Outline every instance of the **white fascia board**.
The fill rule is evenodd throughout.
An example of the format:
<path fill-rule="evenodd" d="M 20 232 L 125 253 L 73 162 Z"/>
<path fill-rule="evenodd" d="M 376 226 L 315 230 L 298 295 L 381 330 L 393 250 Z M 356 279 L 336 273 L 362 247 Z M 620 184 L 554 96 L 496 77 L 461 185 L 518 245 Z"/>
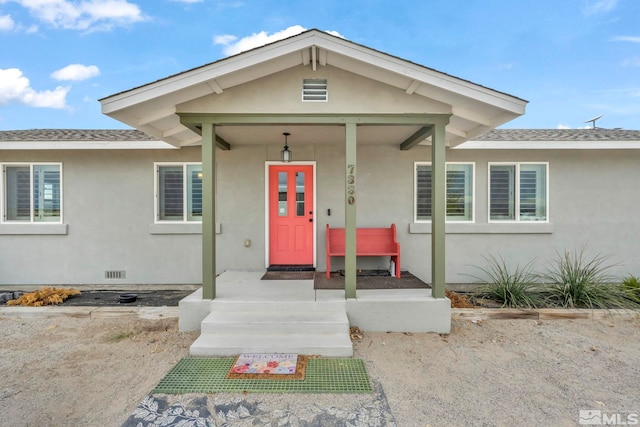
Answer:
<path fill-rule="evenodd" d="M 640 149 L 640 141 L 468 141 L 455 147 L 456 149 L 479 150 L 573 150 L 577 149 L 584 150 L 596 150 L 607 149 L 611 150 L 624 149 Z"/>
<path fill-rule="evenodd" d="M 261 63 L 315 46 L 325 49 L 329 55 L 334 52 L 354 59 L 442 89 L 463 96 L 495 106 L 519 115 L 524 114 L 526 101 L 424 67 L 321 32 L 306 33 L 227 58 L 222 59 L 214 63 L 102 99 L 102 113 L 107 114 L 187 88 Z M 209 91 L 213 94 L 214 90 L 209 87 Z M 327 63 L 331 62 L 329 56 Z"/>
<path fill-rule="evenodd" d="M 103 150 L 160 149 L 175 149 L 177 148 L 162 141 L 4 141 L 0 143 L 0 150 L 15 150 L 19 151 L 30 150 Z"/>
<path fill-rule="evenodd" d="M 420 81 L 433 86 L 510 111 L 519 115 L 524 114 L 527 101 L 502 93 L 475 84 L 425 67 L 420 65 L 396 58 L 384 53 L 360 46 L 346 40 L 336 39 L 328 39 L 320 34 L 315 36 L 323 41 L 316 44 L 320 47 L 337 53 L 405 76 L 411 79 Z"/>
<path fill-rule="evenodd" d="M 100 101 L 102 105 L 102 113 L 107 114 L 178 91 L 207 82 L 218 77 L 280 57 L 313 46 L 308 40 L 314 33 L 310 33 L 301 37 L 288 39 L 230 57 L 221 59 L 211 64 L 189 71 L 184 72 L 171 77 L 114 95 L 104 98 Z M 214 89 L 209 87 L 210 93 L 214 93 Z M 206 94 L 201 92 L 200 96 Z"/>

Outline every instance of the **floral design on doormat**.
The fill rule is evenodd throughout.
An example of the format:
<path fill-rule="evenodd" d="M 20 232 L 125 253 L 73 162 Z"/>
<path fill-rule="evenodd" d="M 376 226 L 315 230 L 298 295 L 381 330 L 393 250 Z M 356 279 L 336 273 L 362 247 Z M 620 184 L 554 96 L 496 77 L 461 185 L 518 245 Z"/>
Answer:
<path fill-rule="evenodd" d="M 306 356 L 295 354 L 279 354 L 240 354 L 229 371 L 226 378 L 231 379 L 278 379 L 301 380 L 305 378 L 307 360 Z"/>

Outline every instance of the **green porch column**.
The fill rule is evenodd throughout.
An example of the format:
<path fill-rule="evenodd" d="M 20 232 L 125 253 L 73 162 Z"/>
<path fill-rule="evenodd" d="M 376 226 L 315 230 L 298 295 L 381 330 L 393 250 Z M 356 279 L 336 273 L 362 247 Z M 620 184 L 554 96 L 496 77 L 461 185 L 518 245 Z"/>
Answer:
<path fill-rule="evenodd" d="M 203 299 L 214 299 L 216 294 L 216 241 L 215 218 L 215 190 L 216 186 L 215 179 L 215 126 L 211 124 L 202 124 L 202 170 L 203 174 L 202 187 L 202 270 L 203 292 Z"/>
<path fill-rule="evenodd" d="M 446 207 L 446 168 L 445 123 L 440 122 L 434 125 L 431 150 L 432 162 L 432 249 L 432 296 L 436 298 L 445 298 L 445 229 Z"/>
<path fill-rule="evenodd" d="M 356 189 L 356 123 L 346 123 L 345 128 L 346 143 L 345 150 L 346 165 L 345 176 L 345 298 L 356 298 L 356 202 L 357 198 Z"/>

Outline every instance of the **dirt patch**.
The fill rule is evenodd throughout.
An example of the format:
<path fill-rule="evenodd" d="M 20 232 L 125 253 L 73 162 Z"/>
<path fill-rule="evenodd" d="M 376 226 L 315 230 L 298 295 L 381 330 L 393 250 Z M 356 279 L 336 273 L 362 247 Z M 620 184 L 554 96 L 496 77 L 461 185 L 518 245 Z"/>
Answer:
<path fill-rule="evenodd" d="M 601 320 L 559 320 L 547 321 L 519 320 L 453 321 L 451 334 L 361 332 L 354 342 L 355 357 L 364 359 L 369 375 L 380 387 L 398 426 L 431 425 L 512 425 L 517 424 L 578 425 L 579 410 L 601 410 L 607 413 L 640 413 L 637 385 L 640 380 L 640 319 L 628 320 L 612 317 Z M 189 347 L 199 333 L 178 333 L 177 319 L 153 321 L 136 319 L 40 318 L 12 318 L 0 318 L 3 341 L 0 351 L 0 405 L 5 425 L 54 425 L 58 426 L 95 425 L 121 426 L 152 389 L 181 358 L 188 355 Z M 298 395 L 218 394 L 209 397 L 219 403 L 246 402 L 243 407 L 264 408 L 259 419 L 304 424 L 302 420 L 342 414 L 346 408 L 367 409 L 368 395 Z M 246 425 L 242 419 L 229 416 L 228 426 Z M 309 407 L 316 411 L 307 416 Z"/>

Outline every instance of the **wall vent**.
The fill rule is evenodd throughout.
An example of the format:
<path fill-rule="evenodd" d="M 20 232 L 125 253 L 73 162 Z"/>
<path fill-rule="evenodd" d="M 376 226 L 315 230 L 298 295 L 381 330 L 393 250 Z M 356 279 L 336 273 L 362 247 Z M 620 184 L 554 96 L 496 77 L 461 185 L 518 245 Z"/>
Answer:
<path fill-rule="evenodd" d="M 302 102 L 326 102 L 328 99 L 328 88 L 326 79 L 303 79 Z"/>
<path fill-rule="evenodd" d="M 118 271 L 114 270 L 112 271 L 105 271 L 105 279 L 125 279 L 126 277 L 126 271 Z"/>

